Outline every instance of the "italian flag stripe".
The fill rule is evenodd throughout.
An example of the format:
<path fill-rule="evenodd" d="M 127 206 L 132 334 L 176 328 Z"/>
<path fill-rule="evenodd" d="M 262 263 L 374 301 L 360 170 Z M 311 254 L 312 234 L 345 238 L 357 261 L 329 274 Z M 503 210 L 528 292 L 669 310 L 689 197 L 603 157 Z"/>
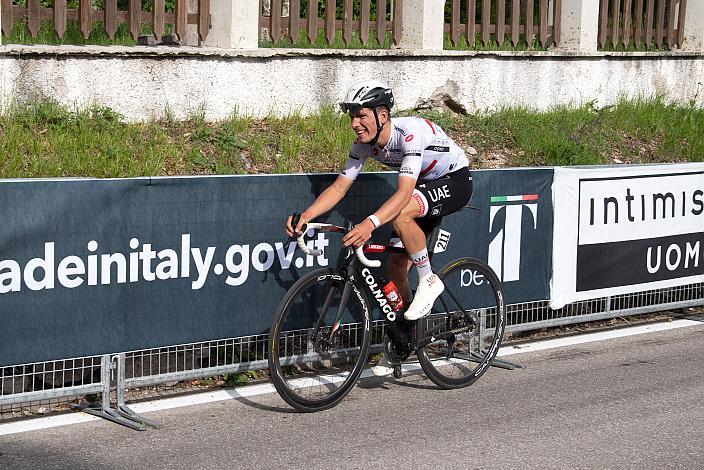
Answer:
<path fill-rule="evenodd" d="M 531 194 L 527 195 L 523 195 L 503 196 L 491 196 L 491 203 L 498 202 L 506 202 L 525 201 L 529 201 L 538 200 L 538 194 Z"/>

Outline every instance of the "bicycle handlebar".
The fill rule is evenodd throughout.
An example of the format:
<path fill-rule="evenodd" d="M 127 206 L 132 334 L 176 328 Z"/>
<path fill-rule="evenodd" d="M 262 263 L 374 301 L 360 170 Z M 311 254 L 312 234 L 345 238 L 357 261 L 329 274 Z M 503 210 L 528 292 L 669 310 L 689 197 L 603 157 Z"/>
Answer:
<path fill-rule="evenodd" d="M 297 243 L 300 249 L 305 253 L 312 256 L 319 256 L 323 254 L 322 250 L 311 249 L 305 242 L 304 236 L 307 229 L 311 229 L 316 230 L 327 227 L 334 227 L 335 231 L 346 233 L 347 229 L 329 224 L 319 223 L 308 223 L 302 235 L 297 237 Z M 375 268 L 381 266 L 381 261 L 377 260 L 371 260 L 366 257 L 363 251 L 363 245 L 354 250 L 357 258 L 365 267 Z"/>

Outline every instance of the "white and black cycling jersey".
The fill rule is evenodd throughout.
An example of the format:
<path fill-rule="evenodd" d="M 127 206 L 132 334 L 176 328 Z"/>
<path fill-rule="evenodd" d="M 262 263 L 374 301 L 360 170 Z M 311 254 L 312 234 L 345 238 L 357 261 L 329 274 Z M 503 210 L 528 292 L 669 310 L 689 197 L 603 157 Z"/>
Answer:
<path fill-rule="evenodd" d="M 341 173 L 345 177 L 354 180 L 358 175 L 366 159 L 370 157 L 397 171 L 402 175 L 407 175 L 419 180 L 429 181 L 440 178 L 461 168 L 467 167 L 469 163 L 464 151 L 436 124 L 426 119 L 415 117 L 399 117 L 392 119 L 389 123 L 392 127 L 390 139 L 383 148 L 377 145 L 363 144 L 356 141 L 352 144 L 348 160 Z"/>

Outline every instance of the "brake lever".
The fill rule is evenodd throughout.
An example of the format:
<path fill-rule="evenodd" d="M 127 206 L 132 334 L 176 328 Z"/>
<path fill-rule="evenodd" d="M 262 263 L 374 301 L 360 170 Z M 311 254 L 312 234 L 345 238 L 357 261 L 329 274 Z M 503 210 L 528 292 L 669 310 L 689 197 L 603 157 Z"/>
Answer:
<path fill-rule="evenodd" d="M 289 237 L 284 243 L 283 241 L 285 248 L 285 252 L 288 253 L 290 248 L 290 246 L 292 243 L 296 243 L 296 238 L 294 237 Z"/>

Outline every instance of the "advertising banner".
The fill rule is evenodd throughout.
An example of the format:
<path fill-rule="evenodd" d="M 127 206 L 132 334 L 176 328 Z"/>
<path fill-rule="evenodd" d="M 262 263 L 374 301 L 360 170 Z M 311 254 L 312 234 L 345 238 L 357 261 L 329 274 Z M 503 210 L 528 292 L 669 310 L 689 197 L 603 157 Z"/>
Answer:
<path fill-rule="evenodd" d="M 443 220 L 441 235 L 449 237 L 448 250 L 435 255 L 432 263 L 436 271 L 451 260 L 461 256 L 472 256 L 488 263 L 497 274 L 503 284 L 508 304 L 548 299 L 551 264 L 553 213 L 551 188 L 553 173 L 552 168 L 539 169 L 489 170 L 473 172 L 473 195 L 468 208 Z M 436 253 L 444 248 L 436 245 Z M 466 282 L 473 282 L 467 277 Z"/>
<path fill-rule="evenodd" d="M 337 175 L 327 174 L 111 179 L 0 180 L 0 366 L 108 353 L 266 333 L 275 310 L 286 290 L 302 275 L 316 268 L 336 265 L 340 253 L 339 234 L 319 233 L 308 243 L 325 251 L 320 257 L 306 256 L 287 241 L 282 228 L 287 214 L 305 209 Z M 466 209 L 445 219 L 438 257 L 432 262 L 436 269 L 457 256 L 474 256 L 490 262 L 504 280 L 509 303 L 547 298 L 552 246 L 551 169 L 474 171 L 475 194 L 471 204 L 480 210 Z M 322 219 L 341 225 L 362 220 L 395 191 L 397 176 L 394 172 L 361 174 L 342 203 Z M 391 230 L 387 225 L 374 232 L 375 239 L 385 242 Z"/>
<path fill-rule="evenodd" d="M 555 221 L 553 266 L 554 270 L 551 291 L 551 306 L 557 308 L 574 301 L 694 283 L 704 281 L 704 164 L 689 164 L 605 167 L 587 169 L 581 168 L 556 168 L 554 189 L 555 199 Z"/>

